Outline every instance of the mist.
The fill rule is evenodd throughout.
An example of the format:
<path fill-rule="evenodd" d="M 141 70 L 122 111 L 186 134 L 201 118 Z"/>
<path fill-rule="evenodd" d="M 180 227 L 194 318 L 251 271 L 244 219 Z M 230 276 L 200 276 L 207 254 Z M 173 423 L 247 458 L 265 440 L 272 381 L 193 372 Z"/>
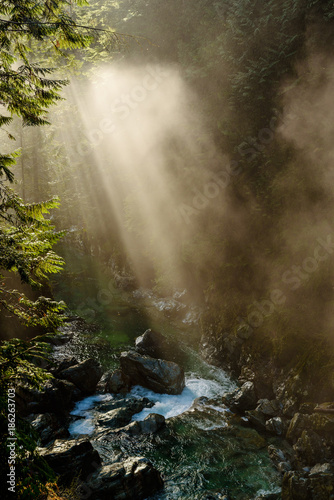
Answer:
<path fill-rule="evenodd" d="M 205 210 L 216 211 L 218 198 L 222 202 L 230 174 L 226 173 L 226 168 L 232 172 L 227 156 L 218 151 L 210 134 L 209 127 L 202 110 L 199 98 L 186 82 L 179 68 L 174 65 L 161 66 L 156 64 L 134 65 L 124 63 L 101 67 L 96 73 L 96 79 L 90 84 L 80 81 L 72 83 L 66 94 L 67 104 L 78 111 L 79 121 L 74 123 L 66 113 L 60 118 L 63 122 L 58 140 L 66 146 L 66 154 L 69 168 L 66 174 L 66 186 L 71 188 L 73 192 L 84 193 L 84 198 L 80 201 L 81 221 L 90 220 L 89 212 L 93 211 L 95 229 L 99 224 L 103 233 L 111 220 L 124 251 L 140 285 L 154 284 L 154 273 L 159 276 L 158 283 L 161 291 L 188 286 L 194 282 L 191 268 L 187 268 L 184 258 L 185 249 L 198 234 L 198 221 Z M 72 168 L 72 177 L 69 172 L 75 163 L 84 173 Z M 211 167 L 218 171 L 217 175 L 211 173 Z M 209 217 L 207 225 L 212 223 Z"/>
<path fill-rule="evenodd" d="M 308 14 L 301 2 L 285 17 L 287 5 L 266 5 L 263 11 L 244 3 L 208 7 L 170 4 L 138 7 L 126 18 L 122 9 L 111 7 L 116 27 L 130 34 L 151 37 L 112 61 L 90 65 L 86 77 L 74 77 L 64 92 L 65 102 L 50 114 L 52 128 L 46 131 L 41 145 L 46 152 L 49 141 L 55 146 L 52 154 L 44 152 L 50 169 L 43 190 L 60 194 L 62 205 L 56 220 L 76 236 L 80 250 L 91 254 L 106 264 L 135 276 L 138 286 L 153 288 L 165 297 L 177 289 L 188 289 L 188 300 L 204 308 L 202 319 L 203 333 L 219 344 L 236 335 L 241 326 L 270 341 L 277 339 L 283 345 L 319 339 L 332 342 L 332 324 L 333 274 L 331 262 L 332 206 L 332 125 L 333 65 L 327 49 L 332 30 L 315 10 Z M 52 166 L 51 155 L 60 160 L 61 168 Z"/>

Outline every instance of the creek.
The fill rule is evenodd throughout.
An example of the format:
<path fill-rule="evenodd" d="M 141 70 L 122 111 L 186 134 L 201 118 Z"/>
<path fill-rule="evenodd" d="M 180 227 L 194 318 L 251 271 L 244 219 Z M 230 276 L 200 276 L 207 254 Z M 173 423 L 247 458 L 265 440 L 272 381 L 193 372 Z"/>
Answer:
<path fill-rule="evenodd" d="M 74 314 L 86 312 L 86 321 L 93 323 L 75 334 L 71 344 L 58 348 L 58 355 L 74 355 L 80 360 L 89 357 L 97 357 L 106 371 L 117 367 L 119 352 L 134 346 L 134 339 L 148 328 L 153 328 L 170 338 L 177 339 L 185 354 L 186 387 L 180 396 L 154 393 L 139 386 L 134 387 L 128 396 L 149 398 L 152 405 L 133 416 L 133 420 L 142 420 L 151 412 L 165 415 L 167 426 L 156 434 L 131 437 L 117 436 L 106 443 L 94 442 L 94 433 L 99 416 L 114 395 L 96 395 L 79 402 L 72 413 L 81 418 L 71 424 L 70 431 L 74 437 L 84 434 L 90 438 L 104 460 L 115 459 L 119 456 L 146 456 L 163 474 L 165 485 L 164 490 L 151 497 L 150 500 L 186 500 L 225 498 L 236 500 L 249 500 L 280 492 L 281 479 L 270 459 L 267 450 L 268 445 L 277 443 L 277 438 L 267 439 L 248 426 L 246 419 L 235 415 L 222 403 L 221 397 L 236 388 L 236 383 L 222 370 L 203 361 L 196 349 L 200 335 L 198 312 L 184 305 L 180 291 L 168 298 L 157 297 L 151 290 L 138 290 L 134 292 L 125 292 L 115 288 L 97 264 L 75 254 L 76 267 L 74 271 L 70 261 L 71 275 L 64 274 L 55 285 L 56 298 L 64 299 Z M 97 300 L 102 290 L 106 300 Z"/>

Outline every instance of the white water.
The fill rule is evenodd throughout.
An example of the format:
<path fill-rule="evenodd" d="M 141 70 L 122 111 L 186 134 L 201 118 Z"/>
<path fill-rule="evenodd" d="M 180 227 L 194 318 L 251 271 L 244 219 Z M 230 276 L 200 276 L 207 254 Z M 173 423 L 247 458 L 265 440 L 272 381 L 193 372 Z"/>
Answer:
<path fill-rule="evenodd" d="M 92 412 L 90 411 L 94 407 L 95 403 L 112 399 L 112 395 L 108 394 L 98 395 L 90 396 L 76 403 L 74 408 L 70 414 L 76 416 L 84 417 L 71 423 L 69 427 L 69 433 L 74 436 L 75 435 L 87 435 L 92 434 L 95 428 L 95 425 Z"/>
<path fill-rule="evenodd" d="M 144 409 L 139 413 L 133 416 L 132 420 L 142 420 L 151 413 L 157 413 L 162 415 L 167 419 L 181 414 L 190 409 L 195 399 L 202 396 L 209 398 L 213 398 L 221 396 L 224 391 L 221 382 L 196 377 L 194 374 L 190 376 L 186 377 L 186 384 L 182 393 L 178 395 L 159 394 L 140 386 L 136 386 L 131 390 L 130 394 L 135 397 L 146 397 L 151 401 L 155 402 L 153 407 Z M 221 407 L 219 411 L 223 411 Z"/>
<path fill-rule="evenodd" d="M 215 375 L 216 380 L 200 378 L 194 374 L 187 375 L 184 391 L 179 395 L 159 394 L 140 386 L 135 386 L 128 395 L 139 398 L 144 397 L 155 403 L 153 407 L 144 409 L 139 413 L 135 414 L 132 419 L 138 421 L 144 420 L 150 413 L 157 413 L 162 415 L 167 419 L 181 414 L 190 409 L 195 399 L 202 396 L 209 398 L 221 397 L 228 390 L 232 390 L 234 386 L 230 379 L 220 370 L 210 366 L 210 372 Z M 76 403 L 71 415 L 83 417 L 70 424 L 69 431 L 72 436 L 83 435 L 89 435 L 93 433 L 95 428 L 94 417 L 92 410 L 96 402 L 111 400 L 113 396 L 109 394 L 90 396 Z M 216 406 L 211 406 L 211 408 L 219 412 L 225 412 L 224 408 Z"/>

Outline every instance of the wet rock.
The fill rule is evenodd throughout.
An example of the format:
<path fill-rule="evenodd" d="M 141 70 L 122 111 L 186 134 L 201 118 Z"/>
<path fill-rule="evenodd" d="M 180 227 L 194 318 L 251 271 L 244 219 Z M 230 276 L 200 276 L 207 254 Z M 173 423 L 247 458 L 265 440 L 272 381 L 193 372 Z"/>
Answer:
<path fill-rule="evenodd" d="M 112 431 L 117 434 L 122 433 L 126 433 L 130 435 L 151 434 L 155 433 L 165 426 L 165 417 L 159 414 L 152 413 L 147 416 L 143 421 L 136 421 L 132 422 L 126 426 L 115 430 L 116 431 Z"/>
<path fill-rule="evenodd" d="M 279 436 L 283 436 L 284 435 L 286 430 L 286 426 L 282 418 L 280 417 L 274 417 L 266 421 L 265 427 L 268 432 L 271 432 Z"/>
<path fill-rule="evenodd" d="M 60 379 L 64 379 L 72 383 L 84 394 L 92 394 L 95 390 L 98 383 L 102 375 L 102 371 L 101 367 L 97 361 L 93 359 L 89 359 L 87 360 L 60 371 L 57 375 Z"/>
<path fill-rule="evenodd" d="M 78 478 L 85 479 L 99 468 L 101 464 L 100 456 L 89 441 L 85 439 L 77 440 L 57 440 L 47 448 L 38 448 L 39 454 L 45 459 L 48 464 L 60 477 L 60 483 L 64 485 L 69 485 L 74 478 Z"/>
<path fill-rule="evenodd" d="M 105 392 L 116 393 L 121 393 L 125 394 L 129 392 L 130 386 L 130 381 L 128 377 L 120 370 L 115 370 L 111 375 L 105 386 Z"/>
<path fill-rule="evenodd" d="M 45 445 L 51 441 L 55 439 L 61 438 L 65 438 L 69 437 L 69 433 L 65 426 L 59 420 L 55 414 L 51 413 L 43 413 L 45 414 L 31 415 L 26 418 L 30 423 L 39 436 L 39 440 L 41 445 Z"/>
<path fill-rule="evenodd" d="M 109 391 L 106 391 L 106 386 L 110 379 L 113 373 L 112 371 L 106 371 L 108 372 L 104 372 L 98 383 L 96 387 L 96 392 L 99 393 L 104 393 Z"/>
<path fill-rule="evenodd" d="M 117 394 L 125 394 L 129 392 L 130 388 L 130 383 L 127 377 L 119 369 L 114 371 L 109 371 L 104 373 L 98 384 L 96 388 L 97 392 Z"/>
<path fill-rule="evenodd" d="M 130 379 L 131 385 L 141 385 L 158 393 L 176 394 L 180 394 L 184 388 L 185 384 L 184 372 L 182 368 L 173 362 L 156 359 L 147 356 L 143 356 L 135 352 L 130 351 L 121 353 L 120 361 L 122 372 Z"/>
<path fill-rule="evenodd" d="M 299 406 L 298 403 L 297 399 L 290 397 L 283 402 L 283 406 L 282 411 L 283 415 L 288 418 L 292 418 L 293 416 L 297 411 Z"/>
<path fill-rule="evenodd" d="M 136 338 L 135 343 L 135 348 L 137 352 L 143 355 L 147 355 L 157 359 L 162 359 L 176 362 L 181 363 L 184 359 L 184 355 L 182 351 L 176 342 L 168 339 L 165 336 L 158 332 L 149 329 L 144 332 L 144 334 Z"/>
<path fill-rule="evenodd" d="M 133 415 L 142 411 L 146 407 L 149 402 L 145 397 L 141 399 L 134 399 L 128 400 L 127 406 L 122 406 L 100 414 L 98 418 L 98 425 L 105 427 L 114 428 L 124 427 L 126 425 L 131 421 Z"/>
<path fill-rule="evenodd" d="M 271 401 L 267 399 L 262 399 L 257 402 L 257 406 L 254 410 L 246 411 L 245 414 L 248 418 L 250 423 L 259 429 L 264 430 L 265 428 L 269 431 L 277 434 L 280 428 L 283 424 L 282 420 L 277 421 L 272 419 L 267 418 L 273 415 L 276 420 L 279 412 L 279 405 L 277 401 L 273 400 Z M 282 431 L 279 435 L 283 435 L 283 426 Z"/>
<path fill-rule="evenodd" d="M 211 493 L 209 494 L 205 494 L 202 498 L 201 496 L 201 500 L 230 500 L 230 499 L 226 494 L 222 493 Z"/>
<path fill-rule="evenodd" d="M 264 415 L 257 408 L 249 411 L 245 411 L 245 414 L 250 424 L 260 430 L 264 430 L 266 425 L 266 421 Z"/>
<path fill-rule="evenodd" d="M 232 410 L 237 411 L 242 411 L 254 409 L 256 405 L 257 399 L 253 382 L 248 381 L 243 384 L 240 389 L 236 392 L 231 401 L 230 405 Z"/>
<path fill-rule="evenodd" d="M 149 461 L 142 457 L 128 458 L 126 461 L 103 466 L 101 470 L 95 473 L 86 485 L 84 491 L 91 492 L 89 497 L 93 500 L 142 500 L 152 495 L 163 487 L 163 481 L 160 474 Z"/>
<path fill-rule="evenodd" d="M 291 470 L 291 463 L 289 459 L 284 452 L 280 449 L 272 445 L 271 444 L 268 448 L 268 452 L 270 457 L 278 471 L 282 473 L 284 473 Z"/>

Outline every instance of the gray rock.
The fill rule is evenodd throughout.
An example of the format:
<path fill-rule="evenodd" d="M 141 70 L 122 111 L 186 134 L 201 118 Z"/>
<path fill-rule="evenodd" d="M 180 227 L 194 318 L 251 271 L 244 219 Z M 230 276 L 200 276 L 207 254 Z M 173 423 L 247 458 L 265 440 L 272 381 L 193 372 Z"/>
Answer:
<path fill-rule="evenodd" d="M 279 412 L 279 405 L 277 401 L 275 400 L 262 399 L 258 401 L 258 405 L 256 409 L 262 413 L 262 414 L 267 416 L 274 417 L 278 416 Z"/>
<path fill-rule="evenodd" d="M 80 439 L 78 440 L 57 440 L 46 448 L 38 448 L 39 454 L 45 459 L 48 464 L 60 477 L 59 482 L 64 485 L 68 485 L 72 482 L 74 478 L 80 478 L 84 480 L 91 474 L 100 468 L 101 462 L 99 454 L 88 440 L 84 439 Z"/>
<path fill-rule="evenodd" d="M 274 417 L 266 421 L 265 427 L 268 432 L 271 432 L 279 436 L 280 436 L 284 435 L 285 431 L 285 425 L 283 419 L 280 417 Z"/>
<path fill-rule="evenodd" d="M 284 473 L 290 471 L 292 467 L 291 468 L 291 463 L 289 459 L 282 450 L 279 449 L 272 445 L 268 446 L 268 451 L 269 455 L 275 466 L 278 470 L 279 472 Z"/>
<path fill-rule="evenodd" d="M 143 356 L 135 352 L 130 351 L 121 353 L 120 361 L 122 372 L 130 379 L 131 385 L 141 385 L 158 393 L 176 394 L 180 394 L 184 388 L 185 384 L 184 371 L 180 366 L 173 362 L 166 361 L 159 359 L 155 359 L 148 356 Z"/>
<path fill-rule="evenodd" d="M 45 414 L 30 415 L 27 419 L 38 434 L 40 443 L 44 445 L 55 439 L 61 438 L 65 438 L 69 437 L 69 431 L 64 427 L 55 414 L 51 413 L 43 413 Z"/>
<path fill-rule="evenodd" d="M 105 388 L 105 392 L 107 392 L 115 394 L 122 393 L 120 394 L 125 394 L 129 392 L 130 386 L 130 381 L 126 375 L 120 370 L 115 370 L 110 376 L 106 383 Z"/>
<path fill-rule="evenodd" d="M 152 434 L 157 432 L 165 426 L 165 419 L 162 415 L 153 413 L 147 416 L 143 421 L 136 421 L 131 423 L 127 426 L 119 430 L 119 432 L 125 432 L 131 435 L 146 434 Z"/>
<path fill-rule="evenodd" d="M 254 409 L 256 405 L 257 399 L 253 382 L 248 381 L 243 384 L 239 390 L 238 390 L 230 404 L 231 404 L 231 409 L 235 411 L 242 411 Z"/>
<path fill-rule="evenodd" d="M 184 359 L 184 355 L 182 351 L 176 342 L 168 339 L 165 336 L 158 332 L 149 329 L 144 332 L 144 334 L 136 338 L 135 343 L 135 348 L 137 352 L 143 355 L 147 355 L 157 359 L 163 359 L 169 361 L 173 361 L 178 363 L 182 363 Z"/>
<path fill-rule="evenodd" d="M 101 367 L 97 361 L 93 359 L 89 359 L 65 369 L 58 373 L 57 378 L 64 379 L 74 384 L 82 393 L 87 394 L 92 394 L 95 390 L 98 383 L 102 375 L 102 371 Z"/>
<path fill-rule="evenodd" d="M 257 409 L 246 411 L 245 410 L 245 414 L 249 421 L 251 425 L 255 427 L 260 430 L 264 430 L 266 425 L 266 421 L 264 415 L 256 408 Z"/>
<path fill-rule="evenodd" d="M 122 406 L 103 413 L 100 413 L 97 421 L 99 426 L 114 428 L 124 427 L 126 425 L 131 421 L 133 415 L 140 412 L 147 406 L 148 400 L 144 399 L 132 399 L 127 402 L 126 406 Z"/>
<path fill-rule="evenodd" d="M 324 463 L 322 464 L 316 464 L 311 470 L 309 474 L 309 477 L 315 476 L 321 474 L 326 474 L 324 475 L 333 474 L 334 472 L 334 466 L 329 463 Z"/>
<path fill-rule="evenodd" d="M 110 465 L 106 465 L 99 471 L 93 475 L 89 482 L 85 486 L 83 492 L 90 493 L 89 497 L 93 500 L 142 500 L 152 495 L 163 487 L 163 481 L 160 474 L 149 461 L 142 457 L 128 458 L 123 462 L 114 463 Z"/>
<path fill-rule="evenodd" d="M 54 367 L 50 370 L 53 375 L 55 376 L 62 371 L 68 369 L 68 368 L 78 364 L 79 363 L 77 359 L 73 357 L 69 358 L 67 358 L 62 360 L 56 367 Z"/>

